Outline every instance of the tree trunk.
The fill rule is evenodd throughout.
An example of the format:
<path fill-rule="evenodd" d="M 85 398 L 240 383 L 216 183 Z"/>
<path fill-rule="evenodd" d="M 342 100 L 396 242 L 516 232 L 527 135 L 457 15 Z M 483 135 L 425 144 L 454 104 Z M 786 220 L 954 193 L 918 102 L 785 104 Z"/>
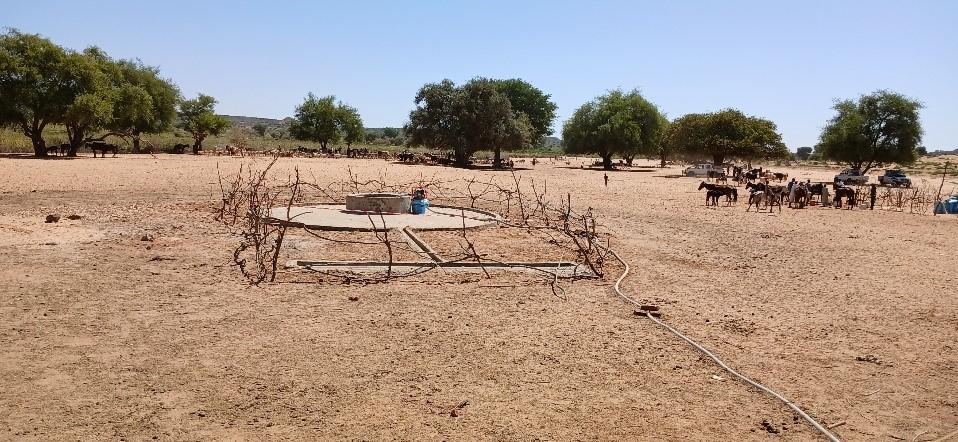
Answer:
<path fill-rule="evenodd" d="M 202 149 L 202 143 L 203 139 L 201 138 L 195 138 L 195 141 L 192 147 L 192 151 L 193 155 L 198 155 L 199 153 Z"/>
<path fill-rule="evenodd" d="M 493 167 L 496 168 L 501 168 L 502 166 L 501 151 L 499 148 L 495 148 L 497 149 L 494 149 L 494 154 Z"/>
<path fill-rule="evenodd" d="M 141 144 L 140 133 L 133 133 L 132 136 L 132 153 L 137 154 L 141 153 Z"/>
<path fill-rule="evenodd" d="M 41 134 L 30 134 L 31 141 L 34 149 L 35 156 L 40 157 L 47 157 L 47 152 L 45 142 Z"/>
<path fill-rule="evenodd" d="M 606 170 L 613 170 L 613 164 L 612 159 L 613 155 L 611 153 L 602 156 L 603 162 L 603 169 Z"/>
<path fill-rule="evenodd" d="M 76 157 L 79 149 L 83 146 L 85 135 L 85 130 L 80 127 L 75 127 L 68 126 L 67 129 L 69 145 L 70 145 L 69 151 L 67 155 L 69 157 Z"/>
<path fill-rule="evenodd" d="M 635 155 L 628 155 L 630 156 L 625 156 L 624 158 L 627 166 L 632 166 Z"/>
<path fill-rule="evenodd" d="M 78 151 L 82 146 L 82 141 L 81 139 L 81 144 L 75 146 L 71 139 L 70 146 L 67 156 L 70 157 L 77 157 L 78 155 Z"/>
<path fill-rule="evenodd" d="M 713 165 L 716 166 L 721 166 L 724 162 L 725 155 L 723 154 L 713 154 Z"/>
<path fill-rule="evenodd" d="M 469 153 L 464 149 L 455 149 L 454 152 L 455 162 L 456 166 L 464 168 L 468 167 Z"/>
<path fill-rule="evenodd" d="M 664 151 L 662 151 L 660 155 L 660 166 L 661 168 L 665 168 L 666 167 L 667 159 L 667 153 Z"/>
<path fill-rule="evenodd" d="M 20 123 L 24 134 L 31 139 L 31 142 L 34 149 L 35 156 L 40 157 L 47 157 L 47 151 L 45 141 L 43 138 L 43 131 L 45 124 L 35 119 L 32 122 L 32 126 L 28 125 L 26 121 L 21 121 Z"/>

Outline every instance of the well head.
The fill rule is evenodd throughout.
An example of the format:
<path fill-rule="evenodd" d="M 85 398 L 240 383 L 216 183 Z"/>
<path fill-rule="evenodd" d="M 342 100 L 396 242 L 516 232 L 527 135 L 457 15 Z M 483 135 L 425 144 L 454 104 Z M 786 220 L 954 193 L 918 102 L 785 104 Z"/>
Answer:
<path fill-rule="evenodd" d="M 354 211 L 393 214 L 407 214 L 411 212 L 411 196 L 399 193 L 361 193 L 359 194 L 351 194 L 346 196 L 346 211 Z"/>

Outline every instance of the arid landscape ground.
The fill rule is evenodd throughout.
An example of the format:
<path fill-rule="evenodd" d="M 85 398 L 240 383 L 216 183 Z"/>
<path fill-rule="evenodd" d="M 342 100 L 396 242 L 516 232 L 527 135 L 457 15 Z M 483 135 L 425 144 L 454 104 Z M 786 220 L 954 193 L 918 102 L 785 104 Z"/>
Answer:
<path fill-rule="evenodd" d="M 219 192 L 216 173 L 267 159 L 122 154 L 116 158 L 50 159 L 0 158 L 0 438 L 4 440 L 702 440 L 814 440 L 821 437 L 782 404 L 738 381 L 619 299 L 610 289 L 621 268 L 611 264 L 604 280 L 565 283 L 566 299 L 555 297 L 546 278 L 524 273 L 498 275 L 429 273 L 412 279 L 370 285 L 344 284 L 284 270 L 277 282 L 251 287 L 230 263 L 237 239 L 212 218 Z M 706 207 L 696 178 L 676 177 L 678 167 L 641 172 L 611 172 L 607 189 L 600 172 L 546 160 L 517 174 L 548 184 L 554 195 L 570 194 L 575 206 L 588 206 L 614 235 L 612 247 L 634 268 L 624 287 L 639 300 L 660 305 L 663 319 L 714 351 L 733 367 L 787 396 L 847 441 L 928 441 L 958 430 L 958 262 L 957 217 L 815 207 L 746 214 L 745 205 Z M 290 159 L 279 160 L 275 171 L 287 174 L 295 165 L 321 183 L 344 179 L 348 172 L 406 180 L 422 175 L 439 178 L 509 176 L 509 173 L 395 164 L 386 160 Z M 491 226 L 473 233 L 479 251 L 504 257 L 549 258 L 548 248 L 511 230 Z M 362 252 L 293 234 L 285 253 L 290 257 L 356 257 Z M 800 179 L 830 180 L 834 169 L 775 168 Z M 422 235 L 439 249 L 454 247 L 450 232 Z M 63 216 L 58 223 L 43 222 L 53 212 Z"/>

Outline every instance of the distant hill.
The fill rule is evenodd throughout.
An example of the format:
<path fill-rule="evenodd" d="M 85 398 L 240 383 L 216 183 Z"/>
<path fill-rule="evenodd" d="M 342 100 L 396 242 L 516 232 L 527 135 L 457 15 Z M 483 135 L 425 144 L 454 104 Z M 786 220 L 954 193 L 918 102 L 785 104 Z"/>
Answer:
<path fill-rule="evenodd" d="M 556 137 L 550 136 L 545 136 L 541 141 L 537 147 L 550 150 L 562 150 L 562 140 Z"/>
<path fill-rule="evenodd" d="M 237 127 L 249 129 L 258 124 L 263 124 L 271 129 L 288 127 L 292 118 L 288 117 L 283 119 L 278 119 L 258 117 L 223 115 L 219 115 L 226 118 L 231 122 L 232 127 Z M 378 137 L 382 135 L 385 128 L 377 128 L 365 127 L 365 131 L 369 133 L 375 133 Z"/>
<path fill-rule="evenodd" d="M 271 128 L 286 126 L 291 118 L 288 117 L 282 120 L 276 119 L 257 117 L 223 115 L 219 115 L 228 119 L 233 127 L 250 128 L 257 124 L 264 124 Z"/>
<path fill-rule="evenodd" d="M 267 126 L 269 132 L 273 133 L 278 129 L 282 132 L 288 129 L 290 122 L 293 118 L 289 117 L 282 119 L 243 116 L 221 115 L 226 118 L 231 122 L 232 127 L 236 127 L 251 130 L 256 124 L 263 124 Z M 562 140 L 557 137 L 551 136 L 545 136 L 537 147 L 541 149 L 558 151 L 562 151 Z M 381 138 L 386 128 L 382 127 L 366 127 L 365 130 L 368 134 L 372 134 L 377 138 Z M 402 128 L 395 128 L 401 130 Z"/>
<path fill-rule="evenodd" d="M 937 150 L 930 152 L 928 152 L 927 156 L 933 156 L 954 155 L 958 155 L 958 148 L 955 149 L 950 151 L 938 150 Z"/>

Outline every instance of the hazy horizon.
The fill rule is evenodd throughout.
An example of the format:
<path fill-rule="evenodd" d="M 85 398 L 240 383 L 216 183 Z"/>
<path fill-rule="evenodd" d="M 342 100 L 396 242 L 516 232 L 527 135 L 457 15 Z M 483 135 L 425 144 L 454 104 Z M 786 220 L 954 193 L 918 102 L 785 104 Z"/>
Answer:
<path fill-rule="evenodd" d="M 220 114 L 281 119 L 290 115 L 308 92 L 333 96 L 359 109 L 367 127 L 402 127 L 414 105 L 413 96 L 423 84 L 448 78 L 460 83 L 474 77 L 523 78 L 552 96 L 559 108 L 554 126 L 559 137 L 562 123 L 583 103 L 613 88 L 638 89 L 670 118 L 731 107 L 775 121 L 789 149 L 814 145 L 836 99 L 852 98 L 879 89 L 891 89 L 923 102 L 924 145 L 930 150 L 958 149 L 958 86 L 958 2 L 932 1 L 909 4 L 894 2 L 804 2 L 789 4 L 744 1 L 635 4 L 623 1 L 584 5 L 548 2 L 490 2 L 482 5 L 454 2 L 327 4 L 165 2 L 162 8 L 107 1 L 81 8 L 66 2 L 48 2 L 44 6 L 4 0 L 2 26 L 40 34 L 72 50 L 98 45 L 115 58 L 139 58 L 176 82 L 187 98 L 202 92 L 218 98 Z"/>

